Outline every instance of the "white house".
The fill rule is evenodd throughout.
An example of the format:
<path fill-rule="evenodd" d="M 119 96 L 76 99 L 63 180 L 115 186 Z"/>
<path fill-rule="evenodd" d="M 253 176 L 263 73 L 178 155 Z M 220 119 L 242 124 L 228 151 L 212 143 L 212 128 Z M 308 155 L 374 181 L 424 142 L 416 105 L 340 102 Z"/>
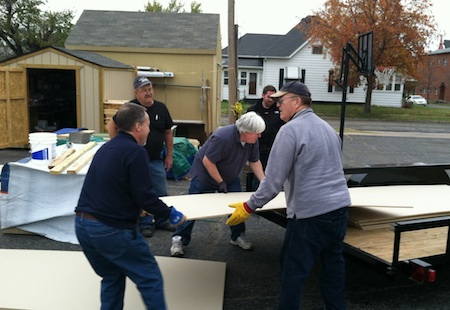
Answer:
<path fill-rule="evenodd" d="M 260 98 L 265 85 L 271 84 L 278 89 L 286 82 L 292 80 L 301 80 L 308 86 L 312 95 L 313 102 L 338 103 L 342 102 L 342 88 L 331 82 L 330 75 L 335 67 L 325 48 L 319 44 L 314 44 L 294 26 L 286 35 L 252 34 L 246 34 L 238 39 L 237 47 L 238 53 L 238 93 L 239 99 L 245 99 L 250 101 Z M 402 101 L 404 84 L 401 76 L 393 74 L 388 85 L 378 84 L 372 95 L 372 105 L 383 106 L 402 107 Z M 365 85 L 354 88 L 347 88 L 347 103 L 364 103 L 366 94 Z M 222 50 L 223 65 L 222 100 L 228 100 L 228 47 Z"/>

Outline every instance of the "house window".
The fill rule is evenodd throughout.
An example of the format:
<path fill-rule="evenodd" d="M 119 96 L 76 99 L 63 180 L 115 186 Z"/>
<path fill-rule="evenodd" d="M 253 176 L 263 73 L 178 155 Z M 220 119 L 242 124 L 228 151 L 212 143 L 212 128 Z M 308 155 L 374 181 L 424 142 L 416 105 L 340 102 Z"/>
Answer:
<path fill-rule="evenodd" d="M 330 69 L 332 70 L 329 70 L 328 83 L 328 92 L 332 92 L 333 91 L 334 77 L 334 70 Z"/>
<path fill-rule="evenodd" d="M 224 77 L 224 85 L 228 85 L 229 81 L 228 80 L 228 71 L 223 71 Z"/>
<path fill-rule="evenodd" d="M 447 59 L 444 59 L 443 62 L 443 66 L 446 66 L 447 64 Z"/>
<path fill-rule="evenodd" d="M 437 88 L 436 87 L 434 92 L 436 96 L 437 95 L 439 94 L 439 89 Z"/>
<path fill-rule="evenodd" d="M 384 86 L 386 86 L 385 90 L 387 91 L 391 91 L 392 89 L 392 77 L 390 81 L 387 85 Z"/>
<path fill-rule="evenodd" d="M 312 54 L 323 54 L 323 46 L 321 45 L 314 45 L 312 48 Z"/>
<path fill-rule="evenodd" d="M 394 91 L 400 91 L 401 89 L 402 77 L 403 76 L 399 74 L 395 74 L 393 77 L 394 81 L 393 80 L 394 84 Z"/>
<path fill-rule="evenodd" d="M 280 89 L 284 83 L 284 81 L 285 69 L 281 68 L 280 70 L 279 68 L 279 75 L 278 88 Z"/>
<path fill-rule="evenodd" d="M 439 58 L 437 61 L 437 66 L 439 67 L 441 63 L 441 61 Z"/>
<path fill-rule="evenodd" d="M 244 85 L 243 86 L 247 85 L 247 72 L 241 72 L 240 77 L 240 85 Z"/>

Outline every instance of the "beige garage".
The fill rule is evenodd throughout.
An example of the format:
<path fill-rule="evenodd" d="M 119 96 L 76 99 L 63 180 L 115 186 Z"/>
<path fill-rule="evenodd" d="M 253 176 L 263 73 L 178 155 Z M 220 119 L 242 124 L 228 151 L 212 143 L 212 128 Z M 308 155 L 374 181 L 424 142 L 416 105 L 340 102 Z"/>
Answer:
<path fill-rule="evenodd" d="M 123 98 L 132 93 L 131 82 L 135 75 L 135 69 L 130 66 L 91 52 L 75 51 L 62 48 L 49 47 L 23 56 L 4 61 L 0 65 L 0 147 L 4 148 L 24 145 L 28 143 L 28 133 L 35 131 L 53 131 L 63 128 L 85 128 L 92 129 L 98 132 L 104 132 L 104 119 L 103 104 L 107 99 Z"/>

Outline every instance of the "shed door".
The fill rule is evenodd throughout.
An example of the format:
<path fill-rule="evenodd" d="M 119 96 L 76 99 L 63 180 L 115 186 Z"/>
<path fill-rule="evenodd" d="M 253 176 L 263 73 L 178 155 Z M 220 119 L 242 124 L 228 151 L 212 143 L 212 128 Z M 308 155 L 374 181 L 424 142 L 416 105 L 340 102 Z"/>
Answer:
<path fill-rule="evenodd" d="M 25 70 L 20 68 L 10 68 L 0 67 L 0 148 L 24 146 L 28 144 L 29 125 L 28 114 L 28 108 L 26 94 L 26 79 Z"/>

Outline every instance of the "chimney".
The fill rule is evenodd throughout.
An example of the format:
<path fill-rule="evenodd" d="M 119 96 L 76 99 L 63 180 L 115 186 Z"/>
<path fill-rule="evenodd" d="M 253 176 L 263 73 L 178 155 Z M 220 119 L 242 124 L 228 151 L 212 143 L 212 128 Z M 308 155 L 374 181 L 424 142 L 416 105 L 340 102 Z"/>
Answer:
<path fill-rule="evenodd" d="M 440 38 L 439 49 L 438 47 L 439 50 L 444 49 L 443 38 L 442 34 L 441 36 L 440 34 Z"/>

